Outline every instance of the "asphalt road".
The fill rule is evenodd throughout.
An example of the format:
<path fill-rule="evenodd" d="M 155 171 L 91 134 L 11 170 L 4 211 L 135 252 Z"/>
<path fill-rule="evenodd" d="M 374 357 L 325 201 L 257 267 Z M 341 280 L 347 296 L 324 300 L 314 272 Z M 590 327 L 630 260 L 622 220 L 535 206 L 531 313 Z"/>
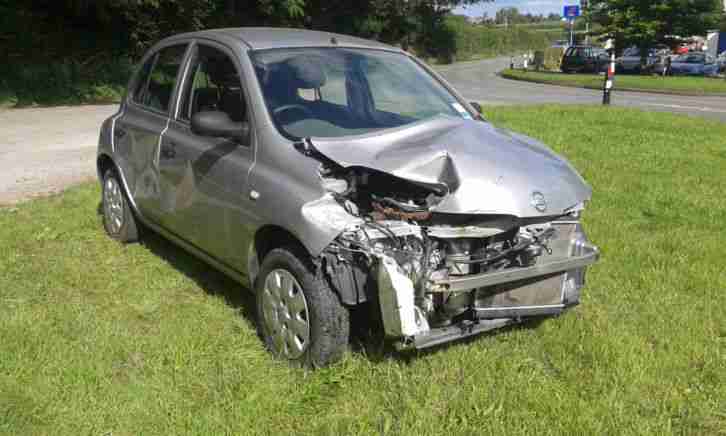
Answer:
<path fill-rule="evenodd" d="M 117 105 L 107 106 L 95 106 L 0 110 L 0 204 L 11 204 L 30 197 L 55 192 L 73 184 L 95 177 L 95 151 L 100 123 L 116 111 Z M 439 67 L 439 71 L 468 99 L 490 105 L 559 103 L 568 104 L 599 104 L 602 95 L 596 91 L 512 81 L 500 78 L 495 73 L 506 66 L 508 59 L 494 59 Z M 726 122 L 726 97 L 687 97 L 615 91 L 612 104 L 650 110 L 675 112 L 714 118 Z"/>
<path fill-rule="evenodd" d="M 600 104 L 602 100 L 602 91 L 539 84 L 503 79 L 495 74 L 508 66 L 508 59 L 499 59 L 463 63 L 442 67 L 437 70 L 468 99 L 488 105 L 532 104 L 558 103 L 569 104 Z M 673 96 L 649 93 L 620 92 L 616 89 L 612 95 L 612 105 L 634 107 L 649 111 L 665 111 L 712 118 L 726 122 L 726 97 L 703 97 Z M 617 77 L 615 83 L 617 89 Z"/>

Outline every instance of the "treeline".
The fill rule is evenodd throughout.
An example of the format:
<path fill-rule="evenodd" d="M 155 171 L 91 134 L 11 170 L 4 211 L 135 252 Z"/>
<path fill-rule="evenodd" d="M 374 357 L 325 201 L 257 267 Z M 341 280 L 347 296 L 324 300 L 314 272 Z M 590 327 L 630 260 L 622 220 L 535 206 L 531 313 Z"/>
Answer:
<path fill-rule="evenodd" d="M 40 104 L 113 101 L 118 99 L 137 59 L 153 43 L 166 36 L 183 32 L 219 27 L 260 26 L 301 27 L 356 35 L 402 46 L 422 57 L 446 62 L 467 57 L 476 52 L 499 53 L 540 44 L 543 40 L 518 29 L 508 32 L 494 31 L 489 35 L 473 32 L 470 25 L 451 16 L 451 9 L 461 5 L 469 5 L 487 0 L 176 0 L 15 0 L 12 5 L 5 2 L 0 3 L 0 51 L 5 54 L 6 61 L 0 65 L 0 102 L 14 100 L 21 105 L 35 102 Z"/>
<path fill-rule="evenodd" d="M 82 58 L 95 56 L 102 52 L 127 54 L 138 57 L 150 44 L 168 35 L 213 27 L 266 26 L 303 27 L 357 35 L 390 43 L 399 43 L 413 46 L 426 56 L 437 56 L 447 49 L 445 38 L 438 38 L 436 33 L 444 31 L 444 19 L 454 7 L 487 0 L 206 0 L 17 0 L 12 4 L 0 3 L 0 45 L 17 61 L 38 61 L 53 57 L 73 55 Z"/>
<path fill-rule="evenodd" d="M 562 36 L 562 29 L 558 26 L 550 28 L 534 28 L 530 26 L 512 25 L 507 28 L 477 25 L 471 25 L 464 16 L 449 16 L 446 21 L 447 27 L 454 37 L 454 48 L 452 61 L 460 61 L 480 57 L 491 57 L 544 49 Z"/>
<path fill-rule="evenodd" d="M 498 10 L 493 18 L 488 17 L 486 13 L 482 16 L 482 23 L 489 24 L 505 24 L 509 25 L 514 24 L 536 24 L 546 22 L 556 22 L 560 20 L 561 16 L 555 13 L 551 13 L 546 16 L 542 14 L 522 13 L 515 7 L 507 7 Z"/>

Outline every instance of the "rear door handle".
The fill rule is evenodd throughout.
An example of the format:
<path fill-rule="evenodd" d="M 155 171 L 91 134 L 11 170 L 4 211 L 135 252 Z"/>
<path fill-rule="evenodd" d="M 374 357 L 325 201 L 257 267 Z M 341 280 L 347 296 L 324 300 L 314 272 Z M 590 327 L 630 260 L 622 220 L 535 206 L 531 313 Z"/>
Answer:
<path fill-rule="evenodd" d="M 116 129 L 115 127 L 114 134 L 115 138 L 120 139 L 121 139 L 125 136 L 127 132 L 123 129 L 119 127 L 117 127 Z"/>

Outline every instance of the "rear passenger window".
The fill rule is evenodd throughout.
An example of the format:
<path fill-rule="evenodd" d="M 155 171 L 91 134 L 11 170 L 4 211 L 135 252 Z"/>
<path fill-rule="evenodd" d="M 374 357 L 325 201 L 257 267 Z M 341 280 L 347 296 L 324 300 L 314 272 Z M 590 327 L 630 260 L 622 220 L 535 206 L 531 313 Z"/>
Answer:
<path fill-rule="evenodd" d="M 177 79 L 177 75 L 185 54 L 187 45 L 177 45 L 162 49 L 145 64 L 142 70 L 139 85 L 133 99 L 138 104 L 163 112 L 168 112 L 174 87 Z"/>

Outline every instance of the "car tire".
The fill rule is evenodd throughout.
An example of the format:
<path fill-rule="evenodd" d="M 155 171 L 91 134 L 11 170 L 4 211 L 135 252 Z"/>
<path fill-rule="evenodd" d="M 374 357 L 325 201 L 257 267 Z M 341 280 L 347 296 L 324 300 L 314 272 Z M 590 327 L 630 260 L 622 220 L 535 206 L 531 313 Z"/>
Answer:
<path fill-rule="evenodd" d="M 123 243 L 129 243 L 138 241 L 138 226 L 127 196 L 120 179 L 115 169 L 108 169 L 105 173 L 103 178 L 102 193 L 102 205 L 103 225 L 108 235 L 112 238 Z"/>
<path fill-rule="evenodd" d="M 266 347 L 274 356 L 308 368 L 324 367 L 341 359 L 348 346 L 350 327 L 350 317 L 348 309 L 342 305 L 337 295 L 333 292 L 325 279 L 315 273 L 312 263 L 303 251 L 294 247 L 272 249 L 264 258 L 255 286 L 257 323 L 258 331 Z"/>

